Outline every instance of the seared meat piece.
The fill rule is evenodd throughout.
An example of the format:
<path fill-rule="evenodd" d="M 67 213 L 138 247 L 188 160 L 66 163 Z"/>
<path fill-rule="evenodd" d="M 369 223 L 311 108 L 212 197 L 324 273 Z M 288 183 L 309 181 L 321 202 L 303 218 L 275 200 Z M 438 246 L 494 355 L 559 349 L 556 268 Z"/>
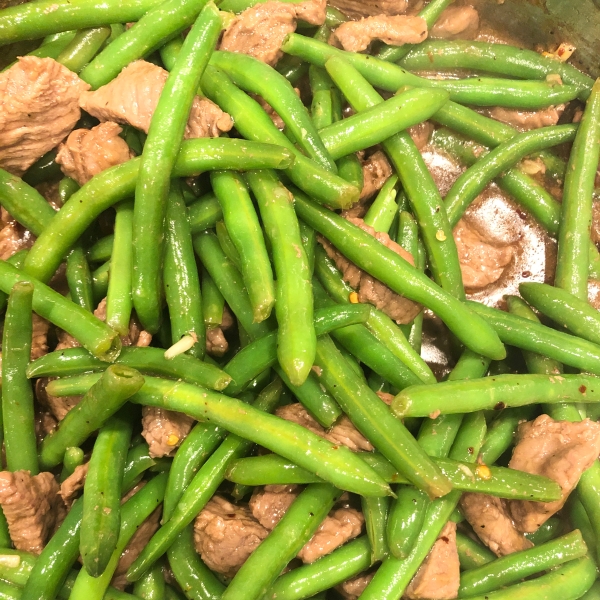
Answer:
<path fill-rule="evenodd" d="M 161 507 L 159 507 L 144 521 L 136 531 L 125 548 L 119 559 L 111 584 L 114 587 L 120 590 L 124 590 L 129 583 L 126 578 L 125 574 L 131 565 L 137 558 L 159 528 L 161 511 Z"/>
<path fill-rule="evenodd" d="M 502 556 L 530 548 L 534 545 L 518 531 L 509 513 L 507 502 L 502 499 L 485 494 L 471 493 L 466 493 L 462 495 L 460 503 L 463 514 L 479 538 L 498 556 Z"/>
<path fill-rule="evenodd" d="M 369 573 L 367 574 L 360 574 L 350 579 L 335 587 L 335 588 L 345 600 L 357 600 L 370 582 L 373 579 L 374 573 Z"/>
<path fill-rule="evenodd" d="M 82 396 L 70 396 L 60 397 L 49 395 L 46 391 L 46 387 L 51 378 L 41 378 L 36 381 L 35 393 L 36 398 L 42 407 L 47 408 L 50 412 L 59 422 L 62 421 L 68 412 L 81 401 Z"/>
<path fill-rule="evenodd" d="M 326 11 L 326 0 L 308 0 L 296 4 L 274 1 L 270 1 L 248 8 L 235 18 L 225 32 L 221 41 L 220 50 L 242 53 L 249 55 L 272 66 L 276 64 L 283 54 L 280 49 L 286 35 L 295 31 L 297 19 L 305 21 L 313 25 L 321 25 L 325 21 Z"/>
<path fill-rule="evenodd" d="M 191 429 L 194 419 L 184 414 L 156 407 L 144 406 L 142 409 L 142 422 L 143 428 L 142 435 L 148 444 L 150 456 L 154 458 L 166 456 L 170 455 L 183 441 L 187 436 Z"/>
<path fill-rule="evenodd" d="M 521 131 L 526 131 L 543 127 L 556 125 L 561 115 L 565 108 L 564 104 L 555 106 L 551 106 L 547 108 L 534 111 L 530 111 L 500 107 L 487 108 L 482 110 L 482 114 L 494 119 L 510 125 Z"/>
<path fill-rule="evenodd" d="M 207 504 L 197 517 L 194 524 L 194 539 L 196 550 L 209 568 L 228 577 L 233 577 L 244 562 L 268 534 L 268 530 L 255 520 L 247 507 L 233 505 L 220 496 L 215 495 Z"/>
<path fill-rule="evenodd" d="M 35 161 L 57 145 L 73 128 L 80 116 L 78 101 L 80 94 L 90 88 L 78 76 L 51 58 L 39 58 L 32 56 L 20 57 L 16 64 L 0 74 L 0 167 L 16 175 L 22 175 Z"/>
<path fill-rule="evenodd" d="M 122 130 L 120 126 L 111 121 L 100 124 L 90 130 L 84 129 L 77 129 L 70 134 L 65 142 L 61 144 L 55 161 L 61 165 L 62 172 L 82 185 L 86 183 L 95 175 L 111 167 L 128 161 L 133 155 L 124 139 L 118 136 Z"/>
<path fill-rule="evenodd" d="M 40 555 L 49 535 L 64 516 L 64 509 L 61 498 L 58 494 L 59 487 L 52 474 L 48 472 L 43 472 L 32 477 L 28 471 L 17 471 L 13 472 L 1 471 L 0 476 L 0 504 L 7 520 L 11 539 L 17 549 Z"/>
<path fill-rule="evenodd" d="M 497 241 L 476 227 L 478 223 L 471 221 L 466 214 L 458 223 L 454 229 L 453 234 L 456 243 L 462 275 L 463 283 L 467 290 L 479 290 L 499 280 L 506 268 L 511 262 L 515 253 L 515 247 L 502 241 Z"/>
<path fill-rule="evenodd" d="M 413 44 L 421 42 L 427 37 L 427 25 L 423 18 L 416 16 L 398 15 L 394 16 L 379 15 L 364 18 L 359 21 L 350 21 L 342 24 L 333 32 L 331 41 L 339 43 L 344 50 L 355 52 L 365 51 L 374 40 L 380 40 L 387 44 L 394 45 Z"/>
<path fill-rule="evenodd" d="M 45 436 L 55 431 L 57 427 L 57 420 L 49 412 L 38 410 L 35 415 L 35 427 L 36 439 L 38 443 L 41 443 Z"/>
<path fill-rule="evenodd" d="M 220 326 L 206 330 L 206 352 L 212 356 L 221 357 L 228 351 L 228 343 Z"/>
<path fill-rule="evenodd" d="M 139 60 L 131 63 L 111 82 L 95 91 L 84 92 L 79 99 L 81 108 L 102 121 L 114 121 L 120 123 L 126 123 L 147 132 L 154 111 L 168 75 L 167 71 L 147 61 Z M 205 137 L 217 137 L 222 132 L 230 130 L 233 125 L 231 117 L 207 99 L 195 96 L 184 135 L 185 139 Z"/>
<path fill-rule="evenodd" d="M 368 199 L 381 189 L 387 180 L 392 174 L 392 169 L 384 153 L 379 150 L 366 159 L 362 161 L 363 179 L 363 187 L 360 196 L 361 201 Z"/>
<path fill-rule="evenodd" d="M 456 39 L 473 39 L 478 31 L 479 25 L 479 16 L 477 10 L 471 6 L 451 6 L 443 11 L 440 17 L 431 29 L 429 37 L 434 38 L 447 39 L 451 40 Z"/>
<path fill-rule="evenodd" d="M 600 201 L 593 201 L 593 215 L 591 229 L 591 235 L 592 241 L 596 244 L 600 243 Z"/>
<path fill-rule="evenodd" d="M 35 238 L 31 232 L 23 227 L 15 221 L 5 224 L 0 231 L 0 260 L 6 260 L 21 250 L 31 248 L 35 240 Z"/>
<path fill-rule="evenodd" d="M 378 15 L 382 14 L 391 15 L 403 14 L 407 12 L 409 0 L 378 0 L 366 2 L 359 0 L 333 0 L 329 3 L 340 10 L 352 19 L 356 19 L 368 16 Z"/>
<path fill-rule="evenodd" d="M 411 600 L 427 599 L 448 600 L 457 598 L 460 580 L 460 568 L 456 542 L 456 523 L 448 522 L 443 528 L 429 553 L 410 583 L 405 592 L 405 597 Z"/>
<path fill-rule="evenodd" d="M 319 236 L 319 240 L 328 255 L 335 263 L 338 269 L 342 272 L 343 278 L 349 285 L 358 291 L 358 301 L 372 304 L 400 324 L 412 321 L 421 311 L 420 305 L 394 292 L 383 283 L 364 272 L 342 255 L 323 237 Z M 391 239 L 387 233 L 377 232 L 371 227 L 367 226 L 362 219 L 354 218 L 348 218 L 347 220 L 372 236 L 387 247 L 395 252 L 412 265 L 414 265 L 413 257 Z"/>
<path fill-rule="evenodd" d="M 47 336 L 49 328 L 49 322 L 36 314 L 37 313 L 32 313 L 32 328 L 33 326 L 32 337 L 31 360 L 34 360 L 48 353 Z"/>
<path fill-rule="evenodd" d="M 433 133 L 434 127 L 432 123 L 428 121 L 424 121 L 416 125 L 412 126 L 407 130 L 413 141 L 417 147 L 420 152 L 428 143 L 432 133 Z"/>
<path fill-rule="evenodd" d="M 600 452 L 600 425 L 588 419 L 580 422 L 555 421 L 549 415 L 540 415 L 536 420 L 519 425 L 517 442 L 509 466 L 514 469 L 551 478 L 561 486 L 562 496 L 558 501 L 547 503 L 524 501 L 512 501 L 508 504 L 517 529 L 524 532 L 534 532 L 550 517 L 562 508 L 570 493 L 576 486 L 583 472 L 593 464 Z"/>
<path fill-rule="evenodd" d="M 346 416 L 341 417 L 335 425 L 328 430 L 324 429 L 308 412 L 301 403 L 293 403 L 276 409 L 275 414 L 285 420 L 294 422 L 308 429 L 317 435 L 326 439 L 335 444 L 344 445 L 355 451 L 372 451 L 373 447 L 369 441 L 365 439 Z"/>
<path fill-rule="evenodd" d="M 62 498 L 67 508 L 70 508 L 77 496 L 79 491 L 83 490 L 89 467 L 89 461 L 76 467 L 73 473 L 62 482 L 60 486 L 59 494 Z"/>
<path fill-rule="evenodd" d="M 270 531 L 275 527 L 301 491 L 298 485 L 266 485 L 261 492 L 256 487 L 248 504 L 254 518 L 264 527 Z"/>

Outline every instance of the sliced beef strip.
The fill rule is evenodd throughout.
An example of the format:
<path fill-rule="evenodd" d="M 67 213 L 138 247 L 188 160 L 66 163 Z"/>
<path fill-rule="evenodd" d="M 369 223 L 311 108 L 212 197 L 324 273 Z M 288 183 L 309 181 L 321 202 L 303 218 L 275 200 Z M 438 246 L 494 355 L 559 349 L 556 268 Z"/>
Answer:
<path fill-rule="evenodd" d="M 37 313 L 32 313 L 32 335 L 31 360 L 34 360 L 48 353 L 47 336 L 49 329 L 49 322 L 36 314 Z"/>
<path fill-rule="evenodd" d="M 270 1 L 248 8 L 235 18 L 225 32 L 220 43 L 220 49 L 232 52 L 247 54 L 271 66 L 275 65 L 282 56 L 281 46 L 286 36 L 296 30 L 296 20 L 300 19 L 314 25 L 321 25 L 325 21 L 326 11 L 326 0 L 308 0 L 296 4 L 274 1 Z"/>
<path fill-rule="evenodd" d="M 424 121 L 412 126 L 407 130 L 413 141 L 417 147 L 420 152 L 427 144 L 434 130 L 433 124 L 429 121 Z"/>
<path fill-rule="evenodd" d="M 0 231 L 0 260 L 6 260 L 21 250 L 31 248 L 35 240 L 35 236 L 28 230 L 23 227 L 15 221 L 4 225 Z"/>
<path fill-rule="evenodd" d="M 133 157 L 128 145 L 119 135 L 122 131 L 121 127 L 113 122 L 108 121 L 98 125 L 90 130 L 86 129 L 78 129 L 70 133 L 65 142 L 60 145 L 56 160 L 65 176 L 73 178 L 80 185 L 87 183 L 92 177 L 113 166 L 121 164 Z"/>
<path fill-rule="evenodd" d="M 361 202 L 370 198 L 384 186 L 385 182 L 392 176 L 392 168 L 384 153 L 380 151 L 377 151 L 364 160 L 361 159 L 363 175 L 363 185 L 360 196 Z"/>
<path fill-rule="evenodd" d="M 476 9 L 471 6 L 451 6 L 444 10 L 437 21 L 432 28 L 429 37 L 433 38 L 453 40 L 454 39 L 473 39 L 477 34 L 479 27 L 479 15 Z"/>
<path fill-rule="evenodd" d="M 547 108 L 534 111 L 530 111 L 500 107 L 485 108 L 481 110 L 482 114 L 494 119 L 510 125 L 521 131 L 527 131 L 538 128 L 556 125 L 566 105 L 563 104 L 555 106 L 551 106 Z"/>
<path fill-rule="evenodd" d="M 80 107 L 103 122 L 110 121 L 129 124 L 148 133 L 151 119 L 169 72 L 147 61 L 139 60 L 131 63 L 111 82 L 95 91 L 84 92 L 79 99 Z M 209 100 L 195 96 L 184 135 L 185 139 L 205 137 L 217 137 L 222 132 L 229 131 L 233 125 L 232 118 Z"/>
<path fill-rule="evenodd" d="M 223 332 L 232 327 L 234 323 L 234 318 L 227 306 L 225 304 L 220 327 L 214 327 L 206 330 L 206 352 L 212 356 L 221 357 L 228 351 L 228 342 Z"/>
<path fill-rule="evenodd" d="M 68 412 L 81 401 L 82 396 L 71 396 L 59 397 L 50 395 L 46 391 L 46 386 L 52 378 L 39 378 L 36 382 L 35 391 L 36 399 L 42 407 L 48 410 L 57 421 L 62 421 Z"/>
<path fill-rule="evenodd" d="M 335 263 L 338 269 L 342 272 L 343 278 L 349 285 L 358 291 L 358 301 L 371 304 L 400 324 L 411 322 L 419 313 L 422 306 L 394 292 L 384 284 L 363 271 L 337 251 L 325 238 L 319 235 L 318 240 L 323 246 L 327 254 Z M 363 220 L 358 218 L 347 218 L 347 220 L 369 234 L 413 265 L 414 261 L 412 256 L 391 239 L 387 233 L 377 232 L 371 227 L 365 224 Z"/>
<path fill-rule="evenodd" d="M 593 213 L 591 229 L 591 235 L 592 241 L 596 244 L 600 243 L 600 201 L 596 200 L 593 203 Z"/>
<path fill-rule="evenodd" d="M 391 45 L 415 44 L 427 39 L 427 25 L 424 19 L 418 16 L 398 15 L 394 16 L 378 15 L 364 18 L 359 21 L 351 21 L 341 24 L 333 33 L 330 41 L 340 45 L 345 51 L 359 52 L 367 49 L 373 41 L 378 40 Z"/>
<path fill-rule="evenodd" d="M 55 431 L 58 423 L 54 416 L 45 410 L 40 410 L 38 406 L 35 415 L 35 433 L 38 444 L 41 443 L 45 436 Z"/>
<path fill-rule="evenodd" d="M 293 403 L 276 409 L 275 414 L 285 420 L 294 422 L 308 429 L 317 435 L 326 439 L 335 444 L 344 445 L 355 451 L 372 451 L 373 447 L 369 441 L 358 431 L 346 416 L 341 417 L 333 427 L 327 430 L 320 425 L 308 412 L 301 403 Z"/>
<path fill-rule="evenodd" d="M 409 7 L 409 0 L 378 0 L 366 2 L 362 0 L 331 0 L 330 4 L 341 11 L 352 19 L 358 19 L 363 17 L 383 14 L 388 15 L 396 15 L 406 13 Z"/>
<path fill-rule="evenodd" d="M 473 493 L 464 493 L 461 498 L 460 504 L 463 514 L 479 538 L 498 556 L 502 556 L 530 548 L 534 545 L 518 531 L 509 512 L 506 500 L 485 494 Z"/>
<path fill-rule="evenodd" d="M 373 579 L 374 573 L 364 573 L 347 580 L 335 587 L 335 588 L 345 600 L 357 600 L 371 581 Z"/>
<path fill-rule="evenodd" d="M 562 491 L 561 500 L 548 503 L 525 501 L 513 501 L 509 503 L 510 512 L 518 529 L 524 532 L 534 532 L 550 517 L 562 508 L 570 493 L 576 486 L 583 472 L 589 468 L 597 459 L 600 452 L 600 424 L 587 419 L 579 422 L 556 421 L 547 415 L 541 415 L 533 421 L 520 424 L 518 431 L 518 440 L 509 464 L 510 468 L 551 478 L 560 485 Z"/>
<path fill-rule="evenodd" d="M 283 516 L 301 491 L 298 485 L 267 485 L 261 490 L 256 487 L 249 502 L 249 507 L 254 518 L 264 527 L 271 531 Z"/>
<path fill-rule="evenodd" d="M 405 598 L 412 600 L 428 599 L 445 600 L 457 598 L 460 581 L 460 568 L 456 540 L 456 523 L 448 522 L 443 528 L 429 553 L 410 583 L 405 592 Z"/>
<path fill-rule="evenodd" d="M 69 476 L 61 483 L 59 492 L 58 492 L 66 506 L 70 508 L 81 490 L 83 489 L 89 468 L 89 461 L 76 467 L 73 473 Z"/>
<path fill-rule="evenodd" d="M 182 413 L 171 411 L 157 407 L 147 406 L 142 407 L 142 435 L 148 444 L 150 457 L 156 458 L 171 455 L 181 444 L 189 433 L 194 422 L 194 419 Z"/>
<path fill-rule="evenodd" d="M 10 536 L 15 548 L 39 555 L 43 549 L 48 537 L 63 518 L 65 513 L 61 498 L 58 494 L 59 487 L 51 472 L 43 472 L 34 476 L 30 475 L 29 471 L 17 471 L 13 472 L 1 471 L 0 476 L 0 505 L 7 519 Z"/>
<path fill-rule="evenodd" d="M 194 523 L 194 541 L 196 550 L 209 568 L 228 577 L 233 577 L 245 561 L 267 535 L 269 531 L 254 519 L 249 508 L 244 506 L 235 506 L 219 495 L 214 495 L 197 517 Z"/>
<path fill-rule="evenodd" d="M 15 175 L 21 176 L 35 161 L 57 145 L 73 128 L 80 116 L 78 101 L 80 94 L 90 88 L 78 76 L 51 58 L 40 58 L 32 56 L 24 56 L 8 69 L 0 74 L 0 167 Z"/>

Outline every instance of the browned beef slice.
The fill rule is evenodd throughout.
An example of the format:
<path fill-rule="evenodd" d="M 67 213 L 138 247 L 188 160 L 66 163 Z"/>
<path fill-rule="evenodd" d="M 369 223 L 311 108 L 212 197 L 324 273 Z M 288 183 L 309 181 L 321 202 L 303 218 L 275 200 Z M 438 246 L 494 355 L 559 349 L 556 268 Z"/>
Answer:
<path fill-rule="evenodd" d="M 35 427 L 36 439 L 38 443 L 41 443 L 45 436 L 55 431 L 57 427 L 57 421 L 54 416 L 47 411 L 37 409 L 35 415 Z"/>
<path fill-rule="evenodd" d="M 0 232 L 0 260 L 6 260 L 21 250 L 31 248 L 35 240 L 35 238 L 31 232 L 23 227 L 15 221 L 14 221 L 3 226 Z"/>
<path fill-rule="evenodd" d="M 547 108 L 534 111 L 530 111 L 500 107 L 495 107 L 482 110 L 482 113 L 494 119 L 508 124 L 522 131 L 526 131 L 538 128 L 549 126 L 556 125 L 566 105 L 562 104 L 557 106 L 551 106 Z"/>
<path fill-rule="evenodd" d="M 137 128 L 147 132 L 154 111 L 168 75 L 167 71 L 147 61 L 139 60 L 131 63 L 111 82 L 95 91 L 85 92 L 80 96 L 80 107 L 102 121 L 111 121 L 130 124 Z M 216 137 L 222 132 L 230 130 L 233 125 L 231 117 L 222 111 L 213 103 L 207 99 L 196 96 L 194 100 L 184 135 L 185 139 L 204 137 Z"/>
<path fill-rule="evenodd" d="M 280 520 L 301 491 L 297 485 L 269 485 L 261 489 L 256 487 L 248 504 L 254 518 L 264 527 L 271 531 Z"/>
<path fill-rule="evenodd" d="M 417 147 L 419 151 L 423 149 L 428 143 L 432 133 L 433 133 L 434 127 L 432 123 L 428 121 L 425 121 L 412 126 L 407 130 L 413 141 Z"/>
<path fill-rule="evenodd" d="M 35 393 L 37 399 L 41 406 L 49 410 L 52 415 L 59 421 L 63 419 L 69 411 L 81 401 L 82 396 L 71 396 L 59 397 L 50 395 L 46 391 L 46 386 L 52 378 L 41 378 L 36 381 Z"/>
<path fill-rule="evenodd" d="M 0 505 L 7 519 L 10 536 L 15 546 L 19 550 L 40 554 L 43 549 L 49 535 L 63 515 L 62 501 L 58 495 L 59 487 L 51 472 L 43 472 L 32 477 L 28 471 L 17 471 L 13 472 L 1 471 L 0 476 Z"/>
<path fill-rule="evenodd" d="M 412 44 L 422 42 L 427 36 L 427 24 L 423 18 L 416 16 L 398 15 L 394 16 L 379 15 L 364 18 L 359 21 L 351 21 L 341 24 L 333 33 L 333 41 L 339 43 L 344 50 L 355 52 L 366 50 L 373 41 L 380 40 L 387 44 L 395 45 Z"/>
<path fill-rule="evenodd" d="M 197 517 L 194 524 L 194 539 L 196 550 L 209 568 L 232 578 L 248 557 L 268 534 L 268 530 L 253 518 L 249 508 L 242 506 L 235 506 L 216 494 L 207 504 Z"/>
<path fill-rule="evenodd" d="M 378 0 L 367 2 L 360 0 L 333 0 L 329 3 L 340 10 L 353 19 L 369 16 L 384 14 L 391 15 L 404 14 L 407 10 L 409 6 L 409 0 Z"/>
<path fill-rule="evenodd" d="M 20 57 L 16 64 L 0 74 L 0 167 L 16 175 L 21 175 L 39 158 L 58 144 L 72 129 L 80 116 L 80 110 L 78 104 L 79 95 L 90 86 L 77 77 L 78 76 L 51 58 L 39 58 L 32 56 Z"/>
<path fill-rule="evenodd" d="M 79 492 L 83 489 L 89 468 L 89 462 L 84 463 L 84 464 L 77 466 L 72 474 L 61 483 L 59 493 L 67 507 L 71 506 Z"/>
<path fill-rule="evenodd" d="M 314 25 L 320 25 L 324 22 L 326 14 L 325 10 L 326 4 L 325 0 L 309 0 L 295 4 L 275 1 L 271 1 L 256 5 L 247 9 L 234 19 L 225 32 L 220 45 L 221 50 L 247 54 L 272 66 L 276 64 L 283 54 L 280 49 L 286 35 L 295 31 L 296 27 L 296 18 Z"/>
<path fill-rule="evenodd" d="M 118 136 L 123 130 L 118 124 L 108 121 L 90 129 L 77 129 L 70 134 L 65 142 L 61 144 L 55 161 L 61 165 L 62 172 L 82 185 L 86 183 L 94 176 L 111 167 L 128 161 L 133 155 L 124 139 Z"/>
<path fill-rule="evenodd" d="M 478 537 L 498 556 L 502 556 L 529 548 L 534 545 L 517 530 L 510 514 L 505 500 L 484 494 L 464 493 L 460 502 L 462 511 L 466 519 L 470 523 Z"/>
<path fill-rule="evenodd" d="M 477 10 L 471 6 L 451 6 L 443 11 L 440 17 L 431 29 L 430 34 L 430 38 L 453 39 L 472 39 L 477 33 L 479 26 L 479 16 Z"/>
<path fill-rule="evenodd" d="M 154 458 L 170 455 L 183 441 L 191 430 L 194 420 L 185 414 L 163 409 L 158 407 L 144 406 L 142 410 L 142 435 L 148 444 L 150 456 Z"/>
<path fill-rule="evenodd" d="M 392 174 L 392 168 L 383 152 L 378 151 L 370 155 L 366 160 L 362 160 L 363 181 L 363 185 L 360 196 L 361 201 L 369 198 L 379 191 Z"/>
<path fill-rule="evenodd" d="M 224 355 L 228 349 L 228 343 L 224 335 L 221 327 L 214 327 L 206 330 L 206 352 L 211 355 L 219 357 Z"/>
<path fill-rule="evenodd" d="M 518 440 L 508 467 L 529 473 L 542 475 L 551 478 L 560 485 L 562 491 L 561 500 L 547 503 L 524 501 L 511 501 L 509 505 L 511 514 L 518 529 L 524 532 L 533 532 L 564 505 L 570 493 L 576 486 L 583 472 L 589 468 L 598 457 L 600 450 L 600 424 L 587 419 L 579 422 L 556 421 L 547 415 L 541 415 L 533 421 L 520 424 L 518 431 Z"/>
<path fill-rule="evenodd" d="M 384 284 L 363 271 L 337 251 L 327 240 L 319 235 L 318 240 L 322 244 L 328 255 L 335 263 L 337 267 L 342 273 L 344 280 L 352 287 L 358 291 L 358 298 L 359 302 L 369 303 L 385 313 L 398 323 L 410 323 L 422 310 L 420 305 L 394 292 Z M 362 219 L 348 217 L 348 221 L 370 234 L 387 247 L 398 254 L 408 262 L 414 264 L 413 257 L 391 239 L 387 233 L 378 232 L 364 223 Z"/>
<path fill-rule="evenodd" d="M 369 573 L 367 574 L 360 574 L 350 579 L 349 579 L 334 588 L 342 595 L 342 597 L 347 600 L 357 600 L 370 582 L 373 579 L 374 573 Z"/>
<path fill-rule="evenodd" d="M 278 408 L 275 412 L 276 415 L 288 421 L 294 422 L 308 429 L 317 435 L 326 439 L 335 444 L 345 445 L 354 451 L 372 451 L 373 447 L 369 441 L 358 431 L 346 416 L 341 417 L 333 427 L 327 430 L 320 425 L 307 411 L 301 403 L 293 403 Z"/>
<path fill-rule="evenodd" d="M 442 600 L 449 600 L 457 598 L 460 581 L 460 570 L 456 539 L 456 523 L 448 522 L 443 528 L 429 553 L 410 583 L 405 592 L 405 597 L 411 600 L 429 599 Z"/>
<path fill-rule="evenodd" d="M 32 337 L 31 360 L 34 360 L 48 353 L 47 336 L 49 328 L 49 322 L 36 314 L 37 313 L 32 313 Z"/>

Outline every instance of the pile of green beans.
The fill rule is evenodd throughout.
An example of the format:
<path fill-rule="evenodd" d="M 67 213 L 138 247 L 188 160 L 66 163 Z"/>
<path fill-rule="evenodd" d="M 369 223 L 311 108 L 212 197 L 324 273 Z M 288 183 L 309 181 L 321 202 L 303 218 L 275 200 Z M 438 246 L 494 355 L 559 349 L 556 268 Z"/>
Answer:
<path fill-rule="evenodd" d="M 82 185 L 63 175 L 54 147 L 19 177 L 0 168 L 0 205 L 32 239 L 0 264 L 2 328 L 0 437 L 5 470 L 26 477 L 50 472 L 58 484 L 87 473 L 65 516 L 48 535 L 40 555 L 13 548 L 11 506 L 0 512 L 0 599 L 21 600 L 333 600 L 335 587 L 356 576 L 372 574 L 361 600 L 399 600 L 449 521 L 457 525 L 457 597 L 478 600 L 600 599 L 600 462 L 586 470 L 563 508 L 527 537 L 534 547 L 499 558 L 480 542 L 459 507 L 462 493 L 488 494 L 505 502 L 556 503 L 564 498 L 560 480 L 507 467 L 520 424 L 544 413 L 559 421 L 600 421 L 600 313 L 587 296 L 591 281 L 600 281 L 600 255 L 590 228 L 600 153 L 600 84 L 568 63 L 508 44 L 436 39 L 398 46 L 376 42 L 369 53 L 349 53 L 327 42 L 348 16 L 329 6 L 318 28 L 299 20 L 284 38 L 275 68 L 252 55 L 219 49 L 220 33 L 241 13 L 267 0 L 38 0 L 0 10 L 0 45 L 26 42 L 29 56 L 55 60 L 97 91 L 134 61 L 147 60 L 165 68 L 166 80 L 146 134 L 125 123 L 121 136 L 135 158 L 104 170 Z M 496 306 L 476 301 L 463 283 L 461 243 L 452 230 L 490 184 L 496 184 L 557 241 L 556 274 L 547 257 L 546 281 L 524 279 Z M 297 486 L 297 496 L 232 578 L 211 570 L 198 550 L 197 517 L 217 494 L 249 510 L 263 486 Z M 327 519 L 343 503 L 363 513 L 362 532 L 310 564 L 299 565 L 302 548 L 329 527 Z M 233 129 L 212 139 L 185 139 L 192 107 L 198 98 L 209 100 L 233 119 Z M 523 131 L 484 115 L 481 107 L 535 111 L 571 102 L 559 124 Z M 425 122 L 434 124 L 427 148 L 446 153 L 465 169 L 442 193 L 411 128 Z M 155 456 L 148 417 L 169 421 L 172 412 L 187 415 L 195 421 L 164 458 Z M 364 300 L 375 279 L 389 297 L 401 296 L 422 309 L 411 322 L 393 321 L 381 299 Z M 363 163 L 377 150 L 386 154 L 392 173 L 365 199 L 372 176 Z M 50 432 L 41 432 L 35 420 L 67 398 L 74 406 Z M 430 31 L 453 0 L 430 0 L 418 12 Z M 441 333 L 448 368 L 442 373 L 432 362 L 432 323 Z M 136 554 L 129 544 L 160 515 L 159 523 Z M 278 416 L 287 404 L 306 411 L 301 424 Z M 539 160 L 546 172 L 533 176 L 525 174 L 524 159 Z M 53 185 L 59 195 L 56 209 L 42 194 Z M 125 592 L 110 586 L 117 573 L 125 573 Z M 49 322 L 49 334 L 37 334 L 38 316 Z M 361 214 L 366 228 L 357 226 L 345 209 Z M 581 109 L 581 119 L 568 123 L 564 116 Z M 84 114 L 76 127 L 92 128 L 90 117 Z M 105 316 L 96 308 L 105 297 Z"/>

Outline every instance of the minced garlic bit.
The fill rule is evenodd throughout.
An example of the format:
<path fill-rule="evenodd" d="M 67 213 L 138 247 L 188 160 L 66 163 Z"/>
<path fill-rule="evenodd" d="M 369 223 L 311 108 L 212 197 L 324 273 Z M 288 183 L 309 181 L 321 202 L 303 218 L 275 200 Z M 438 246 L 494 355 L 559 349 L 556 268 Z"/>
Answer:
<path fill-rule="evenodd" d="M 563 84 L 562 78 L 557 74 L 548 74 L 546 77 L 546 82 L 554 86 L 558 85 L 562 86 Z"/>
<path fill-rule="evenodd" d="M 196 335 L 192 333 L 184 336 L 177 342 L 165 351 L 164 356 L 167 360 L 173 358 L 178 355 L 186 352 L 191 349 L 198 340 Z"/>
<path fill-rule="evenodd" d="M 10 568 L 17 568 L 20 566 L 21 558 L 19 555 L 14 555 L 0 554 L 0 565 Z"/>
<path fill-rule="evenodd" d="M 350 303 L 357 304 L 359 303 L 359 299 L 358 294 L 357 292 L 351 292 L 349 295 L 349 299 Z"/>
<path fill-rule="evenodd" d="M 446 236 L 445 234 L 442 230 L 438 230 L 436 233 L 436 236 L 435 236 L 438 241 L 444 241 L 446 240 Z"/>
<path fill-rule="evenodd" d="M 480 478 L 484 480 L 488 480 L 492 478 L 492 475 L 490 470 L 488 466 L 481 464 L 483 465 L 478 465 L 476 469 L 476 475 Z"/>
<path fill-rule="evenodd" d="M 528 159 L 524 159 L 521 163 L 520 170 L 524 173 L 528 175 L 534 175 L 545 172 L 545 166 L 539 159 L 535 160 Z"/>

